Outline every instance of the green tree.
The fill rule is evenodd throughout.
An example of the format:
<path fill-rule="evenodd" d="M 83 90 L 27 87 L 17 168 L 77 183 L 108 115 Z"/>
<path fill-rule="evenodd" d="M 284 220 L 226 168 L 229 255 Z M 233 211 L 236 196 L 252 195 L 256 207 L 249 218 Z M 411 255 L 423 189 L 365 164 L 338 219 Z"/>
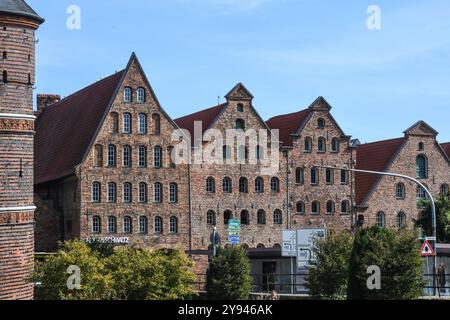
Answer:
<path fill-rule="evenodd" d="M 447 197 L 442 197 L 436 200 L 436 223 L 437 227 L 436 229 L 437 237 L 438 241 L 448 243 L 450 242 L 450 197 L 446 196 Z M 419 215 L 419 217 L 416 221 L 416 226 L 422 228 L 427 236 L 432 236 L 432 226 L 431 201 L 423 201 L 419 204 L 423 208 Z"/>
<path fill-rule="evenodd" d="M 347 232 L 329 233 L 326 238 L 318 241 L 315 245 L 314 251 L 316 259 L 309 270 L 308 285 L 311 295 L 316 296 L 321 296 L 332 299 L 338 299 L 344 297 L 347 291 L 348 271 L 349 262 L 353 243 L 353 237 Z"/>
<path fill-rule="evenodd" d="M 230 246 L 224 249 L 219 248 L 215 257 L 211 261 L 207 275 L 207 294 L 209 299 L 216 300 L 243 300 L 248 299 L 252 288 L 250 264 L 245 251 L 241 246 Z"/>
<path fill-rule="evenodd" d="M 351 300 L 382 299 L 413 299 L 418 297 L 421 293 L 424 284 L 422 280 L 422 259 L 419 254 L 420 248 L 415 232 L 404 230 L 400 231 L 391 229 L 382 229 L 376 226 L 358 231 L 355 237 L 349 267 L 349 278 L 348 283 L 347 298 Z M 368 267 L 373 265 L 378 266 L 381 271 L 381 290 L 369 290 L 367 287 L 367 280 L 370 275 L 367 274 Z"/>

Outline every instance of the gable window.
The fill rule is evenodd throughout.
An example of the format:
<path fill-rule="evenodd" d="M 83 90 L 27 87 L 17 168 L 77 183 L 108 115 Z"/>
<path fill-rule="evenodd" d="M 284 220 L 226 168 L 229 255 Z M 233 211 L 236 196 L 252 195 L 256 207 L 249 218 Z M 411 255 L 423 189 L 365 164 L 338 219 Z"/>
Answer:
<path fill-rule="evenodd" d="M 240 113 L 244 112 L 244 105 L 240 103 L 240 104 L 237 105 L 237 112 L 242 112 Z"/>
<path fill-rule="evenodd" d="M 160 183 L 155 183 L 154 186 L 154 203 L 162 203 L 162 184 Z"/>
<path fill-rule="evenodd" d="M 334 184 L 334 170 L 329 168 L 328 168 L 326 170 L 326 182 L 329 186 L 330 185 Z"/>
<path fill-rule="evenodd" d="M 247 210 L 243 210 L 242 212 L 241 210 L 241 217 L 240 222 L 241 220 L 241 225 L 248 225 L 249 223 L 249 212 Z"/>
<path fill-rule="evenodd" d="M 108 233 L 116 233 L 117 231 L 117 221 L 115 217 L 113 216 L 109 216 L 108 219 Z"/>
<path fill-rule="evenodd" d="M 207 213 L 207 224 L 211 226 L 215 226 L 216 224 L 216 215 L 214 211 L 210 210 Z"/>
<path fill-rule="evenodd" d="M 335 212 L 335 204 L 334 202 L 330 200 L 330 201 L 327 202 L 327 214 L 334 214 Z"/>
<path fill-rule="evenodd" d="M 449 196 L 449 185 L 447 184 L 442 184 L 440 188 L 440 195 L 443 199 L 444 198 Z"/>
<path fill-rule="evenodd" d="M 397 216 L 397 227 L 398 229 L 402 229 L 406 228 L 406 214 L 404 212 L 400 212 Z"/>
<path fill-rule="evenodd" d="M 325 120 L 323 118 L 319 118 L 317 121 L 317 126 L 320 130 L 321 129 L 325 128 Z"/>
<path fill-rule="evenodd" d="M 139 146 L 138 149 L 138 165 L 140 168 L 144 168 L 147 167 L 147 147 L 145 146 Z"/>
<path fill-rule="evenodd" d="M 233 218 L 233 214 L 230 210 L 226 210 L 224 213 L 224 224 L 227 225 L 228 225 L 230 219 L 231 220 Z"/>
<path fill-rule="evenodd" d="M 127 216 L 124 217 L 123 231 L 125 234 L 129 234 L 132 233 L 132 221 L 131 217 Z"/>
<path fill-rule="evenodd" d="M 223 192 L 226 193 L 231 193 L 232 191 L 232 182 L 231 178 L 227 177 L 226 176 L 223 180 Z"/>
<path fill-rule="evenodd" d="M 132 89 L 130 87 L 126 87 L 125 89 L 124 87 L 124 102 L 127 102 L 128 103 L 132 101 Z"/>
<path fill-rule="evenodd" d="M 385 228 L 385 216 L 384 212 L 378 212 L 376 216 L 376 225 L 381 228 Z"/>
<path fill-rule="evenodd" d="M 304 143 L 304 151 L 307 152 L 311 152 L 312 150 L 312 139 L 310 137 L 306 137 Z"/>
<path fill-rule="evenodd" d="M 402 183 L 398 183 L 396 186 L 396 198 L 400 200 L 406 199 L 405 198 L 405 185 Z"/>
<path fill-rule="evenodd" d="M 281 210 L 277 209 L 274 211 L 273 220 L 274 224 L 277 225 L 281 225 L 283 220 L 282 218 L 282 214 Z"/>
<path fill-rule="evenodd" d="M 418 150 L 420 151 L 424 151 L 425 147 L 423 142 L 420 142 L 418 146 Z"/>
<path fill-rule="evenodd" d="M 132 132 L 131 123 L 131 114 L 129 113 L 124 113 L 123 116 L 123 133 L 130 134 Z"/>
<path fill-rule="evenodd" d="M 139 184 L 139 202 L 142 203 L 147 203 L 148 199 L 148 195 L 147 197 L 148 192 L 148 188 L 146 183 L 142 182 L 140 183 Z"/>
<path fill-rule="evenodd" d="M 123 184 L 123 199 L 124 203 L 131 203 L 132 201 L 132 184 L 127 182 Z"/>
<path fill-rule="evenodd" d="M 215 179 L 212 177 L 208 177 L 206 181 L 206 192 L 209 193 L 215 193 Z"/>
<path fill-rule="evenodd" d="M 311 206 L 311 210 L 312 214 L 320 214 L 320 203 L 318 201 L 314 201 Z"/>
<path fill-rule="evenodd" d="M 296 210 L 297 214 L 305 214 L 305 206 L 304 202 L 300 201 L 299 200 L 296 204 Z"/>
<path fill-rule="evenodd" d="M 332 141 L 332 152 L 339 152 L 340 146 L 340 142 L 338 138 L 333 138 Z"/>
<path fill-rule="evenodd" d="M 242 193 L 248 193 L 248 182 L 247 178 L 243 177 L 242 176 L 239 180 L 239 192 Z"/>
<path fill-rule="evenodd" d="M 156 168 L 161 168 L 162 166 L 162 148 L 159 146 L 155 146 L 153 149 L 153 167 Z"/>
<path fill-rule="evenodd" d="M 139 233 L 143 234 L 147 234 L 148 232 L 148 220 L 145 216 L 141 216 L 140 218 L 139 216 Z"/>
<path fill-rule="evenodd" d="M 341 213 L 344 214 L 348 214 L 350 211 L 350 205 L 349 201 L 345 200 L 341 202 Z"/>
<path fill-rule="evenodd" d="M 162 233 L 163 231 L 163 219 L 161 217 L 157 216 L 156 216 L 154 220 L 154 232 L 157 233 Z"/>
<path fill-rule="evenodd" d="M 147 132 L 147 115 L 143 113 L 140 113 L 138 117 L 139 117 L 139 133 L 144 134 L 148 133 Z"/>
<path fill-rule="evenodd" d="M 127 145 L 126 144 L 123 148 L 123 166 L 129 168 L 131 167 L 132 160 L 132 156 L 131 151 L 132 153 L 131 147 Z"/>
<path fill-rule="evenodd" d="M 296 168 L 296 180 L 295 180 L 297 185 L 303 185 L 304 183 L 304 169 L 302 168 Z"/>
<path fill-rule="evenodd" d="M 98 216 L 93 216 L 92 221 L 92 233 L 101 233 L 101 218 Z"/>
<path fill-rule="evenodd" d="M 257 223 L 260 225 L 265 225 L 266 223 L 266 214 L 264 210 L 260 209 L 259 211 L 258 209 L 257 216 Z"/>
<path fill-rule="evenodd" d="M 311 184 L 313 185 L 317 185 L 319 182 L 319 172 L 317 168 L 312 168 L 311 171 Z"/>
<path fill-rule="evenodd" d="M 318 152 L 326 152 L 326 142 L 325 138 L 321 137 L 319 138 L 318 139 Z"/>
<path fill-rule="evenodd" d="M 178 233 L 178 219 L 176 217 L 172 216 L 169 220 L 169 233 L 174 234 Z"/>
<path fill-rule="evenodd" d="M 113 203 L 115 203 L 117 198 L 117 188 L 115 183 L 112 182 L 108 184 L 108 202 Z"/>
<path fill-rule="evenodd" d="M 271 191 L 274 193 L 279 193 L 280 189 L 279 183 L 279 179 L 275 177 L 274 177 L 272 178 L 271 179 Z"/>
<path fill-rule="evenodd" d="M 92 202 L 97 203 L 101 202 L 101 184 L 98 182 L 94 182 L 92 185 Z"/>
<path fill-rule="evenodd" d="M 158 135 L 160 134 L 161 130 L 161 122 L 160 115 L 155 113 L 155 114 L 152 115 L 153 129 L 153 134 Z"/>
<path fill-rule="evenodd" d="M 111 133 L 118 133 L 119 129 L 119 117 L 118 113 L 114 112 L 110 114 L 111 124 L 110 122 L 111 128 Z"/>
<path fill-rule="evenodd" d="M 170 183 L 169 186 L 169 203 L 176 203 L 178 198 L 178 193 L 177 184 L 175 183 Z"/>
<path fill-rule="evenodd" d="M 241 130 L 245 131 L 245 121 L 243 119 L 239 119 L 237 120 L 236 121 L 236 130 Z"/>
<path fill-rule="evenodd" d="M 109 145 L 108 148 L 108 166 L 111 167 L 115 167 L 116 165 L 116 146 L 114 145 Z"/>
<path fill-rule="evenodd" d="M 427 158 L 423 155 L 419 155 L 416 159 L 416 177 L 419 179 L 424 179 L 428 178 L 428 162 Z"/>
<path fill-rule="evenodd" d="M 143 88 L 138 88 L 137 91 L 137 102 L 143 103 L 144 101 L 145 103 L 145 89 Z"/>
<path fill-rule="evenodd" d="M 97 167 L 102 167 L 103 165 L 103 146 L 101 145 L 95 145 L 94 150 L 94 166 Z"/>
<path fill-rule="evenodd" d="M 257 177 L 255 180 L 255 192 L 258 193 L 263 193 L 264 191 L 264 181 L 262 177 Z"/>

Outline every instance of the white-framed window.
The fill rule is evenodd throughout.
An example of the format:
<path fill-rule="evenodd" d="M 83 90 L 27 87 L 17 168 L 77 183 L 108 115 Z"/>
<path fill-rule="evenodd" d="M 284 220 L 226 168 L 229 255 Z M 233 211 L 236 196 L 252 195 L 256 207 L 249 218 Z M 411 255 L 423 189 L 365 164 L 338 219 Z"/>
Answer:
<path fill-rule="evenodd" d="M 155 183 L 154 186 L 154 202 L 157 203 L 162 203 L 162 184 L 160 183 Z"/>
<path fill-rule="evenodd" d="M 112 216 L 109 216 L 108 219 L 108 229 L 107 227 L 108 233 L 116 233 L 117 231 L 117 221 L 116 217 Z"/>
<path fill-rule="evenodd" d="M 108 182 L 108 202 L 113 203 L 115 203 L 117 200 L 117 187 L 115 183 L 114 182 L 110 182 L 109 184 Z"/>
<path fill-rule="evenodd" d="M 266 212 L 262 209 L 261 209 L 257 211 L 257 224 L 261 225 L 265 225 L 266 223 Z"/>
<path fill-rule="evenodd" d="M 241 177 L 239 180 L 239 192 L 242 193 L 248 193 L 248 179 L 245 177 Z"/>
<path fill-rule="evenodd" d="M 214 211 L 213 210 L 209 210 L 207 213 L 207 224 L 211 226 L 215 226 L 216 224 L 216 215 Z"/>
<path fill-rule="evenodd" d="M 397 216 L 397 227 L 398 229 L 402 229 L 406 228 L 406 214 L 403 212 L 399 212 Z"/>
<path fill-rule="evenodd" d="M 92 233 L 101 233 L 101 218 L 98 216 L 93 216 L 92 221 Z"/>
<path fill-rule="evenodd" d="M 123 199 L 124 203 L 131 203 L 132 201 L 132 184 L 127 182 L 123 184 Z"/>
<path fill-rule="evenodd" d="M 162 217 L 158 216 L 157 215 L 154 219 L 154 232 L 157 233 L 162 233 L 163 231 L 163 221 Z"/>
<path fill-rule="evenodd" d="M 316 168 L 311 168 L 311 184 L 313 185 L 317 185 L 319 182 L 319 170 Z"/>
<path fill-rule="evenodd" d="M 428 199 L 428 195 L 425 189 L 420 186 L 417 186 L 416 191 L 416 195 L 417 201 L 427 200 Z"/>
<path fill-rule="evenodd" d="M 123 116 L 123 133 L 130 134 L 132 131 L 132 118 L 130 113 L 124 113 Z"/>
<path fill-rule="evenodd" d="M 347 170 L 341 170 L 341 184 L 348 184 L 349 178 L 349 171 Z"/>
<path fill-rule="evenodd" d="M 295 180 L 297 185 L 303 185 L 304 183 L 304 169 L 302 168 L 296 168 L 296 170 L 295 175 L 296 173 Z"/>
<path fill-rule="evenodd" d="M 92 187 L 92 202 L 99 203 L 101 200 L 101 184 L 98 182 L 93 182 Z"/>
<path fill-rule="evenodd" d="M 280 191 L 279 179 L 275 177 L 272 177 L 271 180 L 271 192 L 274 193 L 279 193 Z"/>
<path fill-rule="evenodd" d="M 147 166 L 147 147 L 142 145 L 138 147 L 138 166 L 141 168 L 146 168 Z"/>
<path fill-rule="evenodd" d="M 378 212 L 376 216 L 376 225 L 381 228 L 385 228 L 385 216 L 384 212 Z"/>
<path fill-rule="evenodd" d="M 116 165 L 116 146 L 111 144 L 111 145 L 108 146 L 108 166 L 111 167 L 115 167 Z"/>
<path fill-rule="evenodd" d="M 175 183 L 170 183 L 169 186 L 169 203 L 176 203 L 178 200 L 178 191 L 177 184 Z"/>
<path fill-rule="evenodd" d="M 249 223 L 249 212 L 246 210 L 242 210 L 241 213 L 240 221 L 241 225 L 248 225 Z"/>
<path fill-rule="evenodd" d="M 172 216 L 169 220 L 169 233 L 174 234 L 178 233 L 178 219 L 176 217 Z"/>
<path fill-rule="evenodd" d="M 282 218 L 282 214 L 281 210 L 277 209 L 274 212 L 273 217 L 273 221 L 275 225 L 281 225 L 283 220 Z"/>
<path fill-rule="evenodd" d="M 337 153 L 335 152 L 339 152 L 340 146 L 340 140 L 337 138 L 333 138 L 332 141 L 332 150 L 330 151 Z"/>
<path fill-rule="evenodd" d="M 138 88 L 137 91 L 137 102 L 141 102 L 139 103 L 145 102 L 145 98 L 146 92 L 144 88 Z"/>
<path fill-rule="evenodd" d="M 264 181 L 262 177 L 257 177 L 255 180 L 255 192 L 258 193 L 263 193 L 264 191 Z"/>
<path fill-rule="evenodd" d="M 209 193 L 215 193 L 215 179 L 212 177 L 208 177 L 206 181 L 206 192 Z"/>
<path fill-rule="evenodd" d="M 232 193 L 232 182 L 231 178 L 227 177 L 226 176 L 223 180 L 223 193 Z"/>
<path fill-rule="evenodd" d="M 299 200 L 296 204 L 296 213 L 299 214 L 305 214 L 305 206 L 304 202 L 300 201 Z"/>
<path fill-rule="evenodd" d="M 335 212 L 335 205 L 334 201 L 331 201 L 331 200 L 327 202 L 327 214 L 334 214 Z"/>
<path fill-rule="evenodd" d="M 139 219 L 139 233 L 143 234 L 147 234 L 148 232 L 148 219 L 144 216 L 140 216 Z"/>
<path fill-rule="evenodd" d="M 124 90 L 124 102 L 127 102 L 128 103 L 132 101 L 132 89 L 129 87 L 125 87 Z"/>
<path fill-rule="evenodd" d="M 320 203 L 317 201 L 313 201 L 311 205 L 311 210 L 312 214 L 320 214 Z"/>
<path fill-rule="evenodd" d="M 405 185 L 402 183 L 398 183 L 396 186 L 396 198 L 399 199 L 405 199 Z"/>
<path fill-rule="evenodd" d="M 127 234 L 133 233 L 132 232 L 132 218 L 128 216 L 126 216 L 124 217 L 123 232 Z"/>
<path fill-rule="evenodd" d="M 147 129 L 148 125 L 147 120 L 147 115 L 144 113 L 140 113 L 138 116 L 138 122 L 139 124 L 138 128 L 138 132 L 141 134 L 147 134 Z"/>
<path fill-rule="evenodd" d="M 140 183 L 139 184 L 139 202 L 142 203 L 147 203 L 148 198 L 147 194 L 148 192 L 148 188 L 146 183 L 142 182 Z"/>
<path fill-rule="evenodd" d="M 334 169 L 327 168 L 326 171 L 326 184 L 330 185 L 334 184 Z"/>
<path fill-rule="evenodd" d="M 347 200 L 343 200 L 341 203 L 341 212 L 342 214 L 346 214 L 350 213 L 350 202 Z"/>
<path fill-rule="evenodd" d="M 159 146 L 155 146 L 153 149 L 153 167 L 156 168 L 161 168 L 162 166 L 162 148 Z"/>
<path fill-rule="evenodd" d="M 318 140 L 318 152 L 326 152 L 326 139 L 322 137 L 319 137 Z"/>
<path fill-rule="evenodd" d="M 304 151 L 307 152 L 311 152 L 312 150 L 312 139 L 310 137 L 306 137 L 304 143 Z"/>
<path fill-rule="evenodd" d="M 132 146 L 126 145 L 124 146 L 123 147 L 123 166 L 128 168 L 131 167 L 132 163 L 132 151 L 131 147 Z"/>

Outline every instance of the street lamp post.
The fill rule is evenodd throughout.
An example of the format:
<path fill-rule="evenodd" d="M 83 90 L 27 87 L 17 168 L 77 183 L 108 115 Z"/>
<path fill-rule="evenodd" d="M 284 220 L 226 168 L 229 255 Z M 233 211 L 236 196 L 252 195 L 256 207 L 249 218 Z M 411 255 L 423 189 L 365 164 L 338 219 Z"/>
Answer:
<path fill-rule="evenodd" d="M 435 201 L 431 193 L 421 182 L 414 178 L 405 175 L 387 172 L 381 172 L 368 170 L 354 169 L 347 168 L 334 166 L 326 166 L 318 165 L 313 167 L 331 169 L 338 169 L 347 171 L 363 173 L 377 175 L 386 176 L 397 177 L 409 180 L 414 182 L 422 188 L 427 194 L 429 198 L 431 203 L 432 219 L 432 241 L 434 244 L 434 248 L 435 252 L 434 259 L 433 282 L 435 286 L 436 284 L 437 257 L 437 245 L 436 224 L 437 226 L 436 217 L 436 212 Z M 440 291 L 435 289 L 436 292 Z"/>

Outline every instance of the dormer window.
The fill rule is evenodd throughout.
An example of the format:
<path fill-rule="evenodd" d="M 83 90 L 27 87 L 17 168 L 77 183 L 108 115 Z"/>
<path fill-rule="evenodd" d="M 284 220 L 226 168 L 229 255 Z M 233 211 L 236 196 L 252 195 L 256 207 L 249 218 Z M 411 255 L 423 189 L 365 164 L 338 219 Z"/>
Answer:
<path fill-rule="evenodd" d="M 144 101 L 145 103 L 145 89 L 143 88 L 138 88 L 137 91 L 137 102 L 143 103 Z"/>
<path fill-rule="evenodd" d="M 132 89 L 130 87 L 126 87 L 124 90 L 124 102 L 127 102 L 128 103 L 132 101 Z"/>
<path fill-rule="evenodd" d="M 319 129 L 321 129 L 325 128 L 325 120 L 323 118 L 319 118 L 317 122 L 317 125 Z"/>

